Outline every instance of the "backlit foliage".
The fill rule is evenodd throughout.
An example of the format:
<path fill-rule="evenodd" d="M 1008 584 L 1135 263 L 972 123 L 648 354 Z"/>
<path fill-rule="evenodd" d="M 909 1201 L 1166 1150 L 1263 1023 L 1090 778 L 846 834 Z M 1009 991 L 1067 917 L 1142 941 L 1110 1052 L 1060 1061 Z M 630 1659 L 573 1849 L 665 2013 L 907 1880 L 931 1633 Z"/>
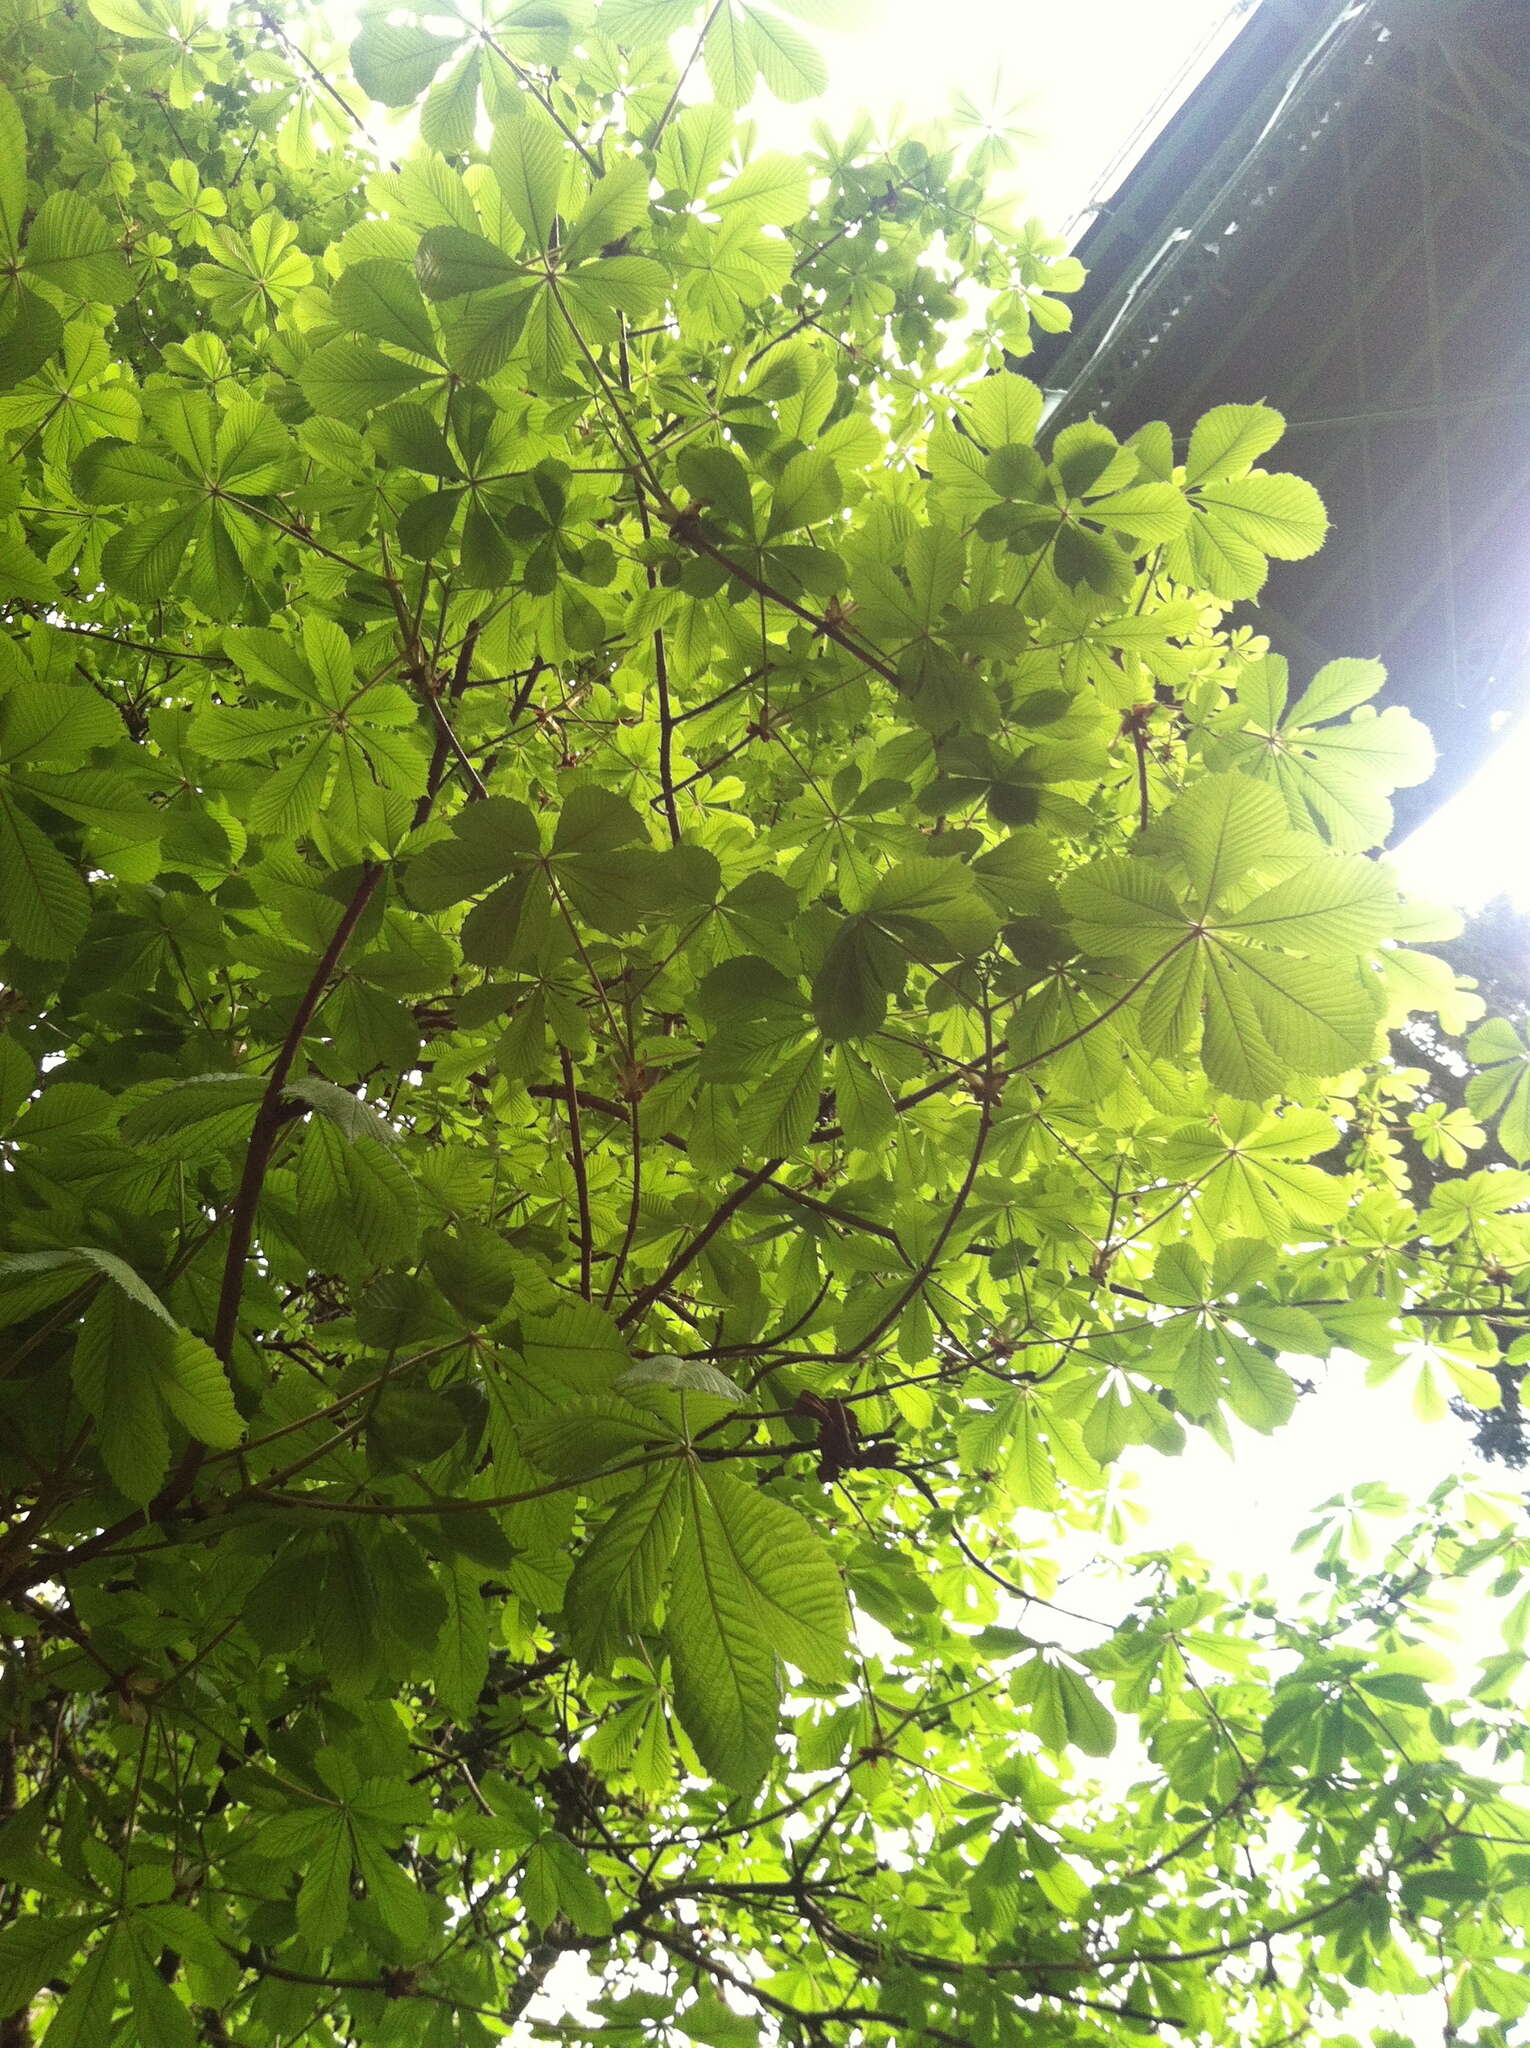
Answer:
<path fill-rule="evenodd" d="M 1362 659 L 1301 678 L 1228 610 L 1325 530 L 1313 489 L 1277 465 L 1278 415 L 1230 403 L 1176 448 L 1165 426 L 1041 434 L 1042 394 L 1016 371 L 1031 323 L 1061 323 L 1077 267 L 990 189 L 1001 136 L 819 134 L 804 157 L 756 148 L 743 106 L 820 89 L 816 0 L 520 0 L 479 20 L 373 11 L 347 54 L 318 7 L 201 17 L 191 0 L 6 1 L 0 40 L 0 1022 L 0 1633 L 0 2015 L 6 2048 L 481 2044 L 504 2038 L 714 2044 L 1298 2042 L 1362 1991 L 1419 1992 L 1481 2043 L 1521 2011 L 1530 1868 L 1520 1807 L 1524 1542 L 1514 1506 L 1452 1489 L 1418 1516 L 1364 1484 L 1317 1526 L 1322 1596 L 1295 1614 L 1183 1553 L 1142 1558 L 1071 1617 L 1064 1564 L 1131 1535 L 1117 1464 L 1286 1422 L 1314 1360 L 1390 1383 L 1375 1402 L 1485 1402 L 1524 1313 L 1529 1176 L 1506 1167 L 1439 1176 L 1419 1208 L 1396 1161 L 1413 1085 L 1385 1063 L 1389 1030 L 1417 1010 L 1473 1013 L 1381 861 L 1391 789 L 1428 773 L 1429 741 Z M 1505 1647 L 1475 1685 L 1439 1648 L 1441 1592 L 1465 1576 L 1505 1603 Z M 1525 1153 L 1520 1040 L 1497 1026 L 1475 1107 Z M 582 1957 L 595 2020 L 567 2001 L 561 1957 Z"/>

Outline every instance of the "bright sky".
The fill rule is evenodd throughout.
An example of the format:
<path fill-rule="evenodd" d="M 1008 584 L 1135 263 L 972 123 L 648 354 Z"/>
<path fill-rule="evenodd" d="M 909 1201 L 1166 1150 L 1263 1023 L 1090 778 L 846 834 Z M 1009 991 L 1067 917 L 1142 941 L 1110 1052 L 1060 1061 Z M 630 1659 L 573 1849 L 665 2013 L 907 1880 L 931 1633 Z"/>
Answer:
<path fill-rule="evenodd" d="M 1530 807 L 1524 794 L 1530 777 L 1530 720 L 1523 719 L 1510 731 L 1488 762 L 1469 783 L 1397 849 L 1392 861 L 1406 887 L 1419 895 L 1474 911 L 1499 895 L 1508 895 L 1519 909 L 1530 909 Z"/>
<path fill-rule="evenodd" d="M 791 147 L 818 118 L 839 129 L 861 108 L 883 122 L 899 112 L 910 125 L 946 113 L 958 95 L 1001 112 L 1023 106 L 1023 121 L 1037 139 L 1016 180 L 1027 211 L 1061 228 L 1095 197 L 1103 172 L 1160 101 L 1206 60 L 1251 8 L 1248 0 L 963 0 L 849 0 L 855 26 L 835 33 L 808 31 L 830 61 L 829 93 L 804 108 L 783 108 L 761 96 L 752 110 L 770 147 Z"/>

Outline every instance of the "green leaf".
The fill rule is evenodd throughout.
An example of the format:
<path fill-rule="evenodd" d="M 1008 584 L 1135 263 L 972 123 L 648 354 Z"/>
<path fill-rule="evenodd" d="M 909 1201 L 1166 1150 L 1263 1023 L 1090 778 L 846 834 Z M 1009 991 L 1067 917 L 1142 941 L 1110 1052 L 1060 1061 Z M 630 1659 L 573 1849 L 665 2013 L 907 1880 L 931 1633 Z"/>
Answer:
<path fill-rule="evenodd" d="M 935 961 L 974 957 L 986 951 L 998 935 L 998 917 L 974 885 L 970 872 L 956 862 L 933 859 L 906 859 L 874 885 L 867 905 L 868 913 L 920 958 Z"/>
<path fill-rule="evenodd" d="M 1470 1077 L 1467 1084 L 1467 1103 L 1472 1112 L 1482 1118 L 1497 1117 L 1497 1137 L 1506 1154 L 1520 1166 L 1530 1159 L 1530 1054 L 1513 1025 L 1503 1019 L 1493 1017 L 1472 1033 L 1467 1043 L 1468 1056 L 1482 1070 Z"/>
<path fill-rule="evenodd" d="M 62 1973 L 97 1924 L 92 1918 L 81 1916 L 23 1917 L 0 1931 L 0 2015 L 9 2016 L 25 2009 L 40 1986 Z"/>
<path fill-rule="evenodd" d="M 1202 505 L 1217 528 L 1265 554 L 1284 559 L 1303 559 L 1320 548 L 1327 530 L 1327 518 L 1315 488 L 1304 479 L 1291 474 L 1260 474 L 1218 482 L 1202 491 Z"/>
<path fill-rule="evenodd" d="M 505 797 L 494 797 L 461 811 L 453 822 L 454 837 L 431 844 L 409 865 L 408 887 L 411 900 L 422 910 L 441 909 L 487 890 L 510 874 L 526 856 L 540 854 L 541 840 L 534 815 L 523 802 Z"/>
<path fill-rule="evenodd" d="M 523 276 L 522 266 L 481 236 L 451 223 L 431 228 L 420 241 L 416 257 L 416 272 L 421 290 L 431 300 L 448 300 L 476 292 L 493 290 Z"/>
<path fill-rule="evenodd" d="M 1387 679 L 1383 663 L 1373 660 L 1339 659 L 1325 664 L 1290 709 L 1288 719 L 1292 726 L 1312 725 L 1353 710 L 1376 695 Z"/>
<path fill-rule="evenodd" d="M 565 166 L 565 147 L 554 129 L 539 116 L 523 113 L 496 126 L 489 159 L 513 218 L 535 250 L 546 250 L 551 240 L 554 218 L 558 214 Z"/>
<path fill-rule="evenodd" d="M 365 22 L 351 47 L 351 66 L 358 83 L 370 97 L 389 106 L 406 106 L 430 85 L 441 65 L 460 45 L 460 38 L 442 36 L 416 26 L 396 25 L 374 18 Z"/>
<path fill-rule="evenodd" d="M 200 504 L 180 506 L 136 520 L 113 536 L 102 553 L 102 569 L 108 584 L 125 596 L 139 602 L 153 604 L 169 594 L 192 549 L 211 538 L 212 529 L 208 515 Z"/>
<path fill-rule="evenodd" d="M 283 1091 L 284 1098 L 305 1104 L 328 1118 L 353 1142 L 363 1138 L 391 1146 L 397 1142 L 397 1134 L 373 1106 L 351 1092 L 317 1076 L 308 1076 L 288 1084 Z"/>
<path fill-rule="evenodd" d="M 576 1928 L 599 1938 L 609 1932 L 612 1914 L 601 1891 L 575 1846 L 561 1835 L 545 1834 L 530 1846 L 522 1874 L 523 1894 L 529 1916 L 538 1927 L 545 1929 L 561 1915 Z"/>
<path fill-rule="evenodd" d="M 815 1041 L 799 1048 L 780 1066 L 757 1082 L 741 1118 L 741 1134 L 750 1150 L 775 1158 L 788 1157 L 804 1148 L 817 1119 L 823 1078 L 823 1048 Z"/>
<path fill-rule="evenodd" d="M 71 1269 L 79 1268 L 102 1275 L 126 1298 L 170 1328 L 175 1329 L 174 1320 L 158 1297 L 131 1268 L 113 1254 L 95 1247 L 72 1247 L 66 1250 L 11 1254 L 0 1258 L 0 1275 L 11 1276 L 38 1273 L 58 1268 Z"/>
<path fill-rule="evenodd" d="M 301 372 L 302 391 L 315 410 L 353 424 L 361 422 L 371 411 L 391 403 L 419 387 L 426 380 L 424 370 L 386 354 L 374 344 L 361 338 L 341 337 L 324 344 L 308 359 Z"/>
<path fill-rule="evenodd" d="M 990 450 L 1012 447 L 1027 447 L 1034 441 L 1041 422 L 1044 395 L 1035 383 L 1008 370 L 979 381 L 965 398 L 965 413 L 977 435 Z"/>
<path fill-rule="evenodd" d="M 790 103 L 811 99 L 825 91 L 829 81 L 828 67 L 820 52 L 804 37 L 777 14 L 752 6 L 740 10 L 747 15 L 755 62 L 767 86 L 777 98 Z"/>
<path fill-rule="evenodd" d="M 814 1679 L 829 1682 L 843 1674 L 848 1647 L 849 1619 L 844 1590 L 831 1556 L 820 1537 L 799 1514 L 757 1487 L 734 1478 L 724 1467 L 704 1466 L 701 1479 L 716 1530 L 741 1579 L 748 1583 L 771 1640 L 779 1654 Z M 692 1512 L 699 1512 L 698 1497 L 693 1495 Z"/>
<path fill-rule="evenodd" d="M 590 1303 L 563 1299 L 549 1314 L 525 1317 L 522 1324 L 521 1349 L 534 1378 L 551 1393 L 563 1390 L 578 1394 L 605 1395 L 631 1362 L 619 1330 L 608 1313 Z"/>
<path fill-rule="evenodd" d="M 73 1357 L 73 1379 L 81 1403 L 94 1419 L 105 1466 L 119 1492 L 138 1504 L 152 1500 L 169 1466 L 169 1440 L 153 1372 L 147 1369 L 141 1350 L 149 1340 L 142 1310 L 112 1289 L 106 1289 L 89 1304 L 81 1323 Z"/>
<path fill-rule="evenodd" d="M 345 1817 L 339 1813 L 316 1836 L 305 1854 L 296 1903 L 297 1922 L 305 1940 L 322 1950 L 333 1946 L 343 1937 L 349 1918 L 352 1864 L 351 1837 Z"/>
<path fill-rule="evenodd" d="M 0 87 L 0 254 L 12 259 L 20 248 L 22 221 L 25 213 L 27 188 L 26 177 L 27 139 L 21 115 L 11 94 Z"/>
<path fill-rule="evenodd" d="M 384 1266 L 406 1255 L 413 1247 L 417 1225 L 417 1206 L 412 1182 L 389 1148 L 368 1137 L 347 1138 L 335 1123 L 327 1119 L 309 1121 L 298 1165 L 297 1192 L 303 1242 L 327 1268 L 348 1272 Z"/>
<path fill-rule="evenodd" d="M 155 1383 L 162 1401 L 189 1434 L 213 1448 L 229 1448 L 238 1443 L 244 1431 L 224 1370 L 209 1347 L 189 1332 L 176 1330 L 168 1341 L 155 1339 L 150 1349 L 155 1361 Z"/>
<path fill-rule="evenodd" d="M 1078 939 L 1086 949 L 1104 953 L 1123 952 L 1161 955 L 1186 937 L 1189 920 L 1160 871 L 1146 861 L 1125 856 L 1108 856 L 1070 874 L 1060 893 Z"/>
<path fill-rule="evenodd" d="M 753 34 L 753 22 L 749 11 L 736 0 L 727 0 L 710 15 L 703 42 L 703 56 L 707 75 L 718 98 L 726 107 L 741 108 L 749 102 L 760 67 Z"/>
<path fill-rule="evenodd" d="M 1219 945 L 1207 952 L 1206 1015 L 1203 1060 L 1214 1085 L 1241 1099 L 1259 1101 L 1278 1093 L 1290 1075 L 1335 1076 L 1370 1059 L 1374 1049 L 1381 1001 L 1375 984 L 1343 964 L 1299 960 L 1272 953 L 1237 953 Z"/>
<path fill-rule="evenodd" d="M 1306 863 L 1229 916 L 1219 919 L 1220 929 L 1236 931 L 1249 940 L 1309 954 L 1362 952 L 1378 947 L 1384 937 L 1396 927 L 1398 908 L 1395 888 L 1386 870 L 1357 855 L 1333 855 Z"/>
<path fill-rule="evenodd" d="M 568 260 L 575 262 L 599 253 L 602 247 L 621 241 L 647 222 L 649 214 L 647 169 L 634 158 L 618 158 L 596 179 L 565 246 Z"/>
<path fill-rule="evenodd" d="M 1172 483 L 1145 481 L 1088 501 L 1087 516 L 1126 536 L 1140 547 L 1149 547 L 1171 541 L 1183 531 L 1191 514 L 1183 496 Z"/>
<path fill-rule="evenodd" d="M 727 1529 L 708 1492 L 693 1475 L 687 1479 L 687 1510 L 677 1545 L 666 1630 L 674 1679 L 676 1711 L 705 1769 L 738 1791 L 753 1791 L 767 1771 L 776 1747 L 781 1683 L 777 1657 L 749 1579 L 736 1556 Z"/>
<path fill-rule="evenodd" d="M 133 282 L 116 236 L 99 210 L 81 194 L 67 188 L 48 193 L 34 218 L 26 243 L 26 269 L 29 278 L 52 288 L 71 298 L 114 306 L 125 303 L 133 294 Z"/>
<path fill-rule="evenodd" d="M 663 1387 L 682 1393 L 697 1393 L 740 1406 L 748 1399 L 743 1389 L 715 1366 L 704 1360 L 657 1356 L 638 1361 L 626 1369 L 616 1383 L 619 1389 L 636 1389 L 646 1387 Z"/>
<path fill-rule="evenodd" d="M 901 963 L 890 943 L 862 917 L 847 919 L 837 930 L 813 984 L 814 1014 L 825 1037 L 840 1041 L 864 1039 L 878 1030 L 887 1014 L 888 998 L 902 981 Z"/>
<path fill-rule="evenodd" d="M 809 211 L 809 178 L 807 168 L 799 157 L 777 153 L 768 153 L 754 158 L 719 192 L 710 196 L 710 208 L 724 219 L 742 219 L 752 226 L 791 227 Z"/>
<path fill-rule="evenodd" d="M 1069 1664 L 1039 1652 L 1017 1669 L 1012 1685 L 1014 1699 L 1029 1708 L 1032 1728 L 1046 1747 L 1058 1752 L 1071 1745 L 1094 1757 L 1108 1756 L 1114 1748 L 1116 1733 L 1114 1718 L 1092 1690 L 1084 1677 Z"/>
<path fill-rule="evenodd" d="M 1216 407 L 1200 418 L 1192 432 L 1184 470 L 1185 482 L 1190 485 L 1213 484 L 1244 476 L 1250 467 L 1280 439 L 1286 427 L 1283 415 L 1268 406 L 1230 404 Z"/>
<path fill-rule="evenodd" d="M 586 1398 L 522 1427 L 520 1434 L 523 1451 L 533 1464 L 562 1477 L 584 1479 L 637 1462 L 674 1442 L 673 1432 L 646 1411 L 609 1396 Z"/>
<path fill-rule="evenodd" d="M 0 333 L 0 391 L 10 390 L 40 369 L 59 351 L 64 339 L 63 323 L 56 309 L 36 293 L 18 291 L 11 295 L 11 314 Z"/>
<path fill-rule="evenodd" d="M 425 142 L 443 155 L 458 155 L 468 150 L 473 142 L 485 53 L 481 45 L 470 44 L 466 54 L 430 87 L 420 112 L 420 131 Z"/>
<path fill-rule="evenodd" d="M 565 1602 L 574 1649 L 587 1670 L 605 1670 L 633 1637 L 650 1623 L 666 1584 L 683 1517 L 687 1481 L 678 1463 L 670 1460 L 629 1492 L 584 1548 L 569 1581 Z"/>
<path fill-rule="evenodd" d="M 208 1074 L 169 1084 L 129 1110 L 123 1120 L 123 1135 L 129 1143 L 163 1146 L 169 1156 L 190 1159 L 215 1157 L 247 1139 L 258 1106 L 267 1091 L 264 1079 L 252 1074 Z"/>
<path fill-rule="evenodd" d="M 367 1548 L 358 1534 L 342 1527 L 331 1539 L 317 1598 L 317 1630 L 333 1685 L 342 1693 L 363 1692 L 373 1684 L 381 1666 L 380 1603 L 378 1587 Z"/>
<path fill-rule="evenodd" d="M 482 1572 L 477 1566 L 459 1561 L 449 1571 L 446 1581 L 448 1612 L 434 1653 L 433 1681 L 438 1696 L 453 1718 L 464 1724 L 471 1722 L 488 1675 L 490 1647 L 488 1611 L 480 1590 Z"/>
<path fill-rule="evenodd" d="M 92 1950 L 52 2015 L 48 2029 L 56 2048 L 103 2048 L 109 2037 L 118 1981 L 127 1964 L 118 1923 L 112 1924 Z"/>
<path fill-rule="evenodd" d="M 690 447 L 683 451 L 678 464 L 680 475 L 693 499 L 712 508 L 741 534 L 754 534 L 754 510 L 748 473 L 737 456 L 727 449 L 716 447 Z"/>
<path fill-rule="evenodd" d="M 29 816 L 17 806 L 9 791 L 0 785 L 0 935 L 39 959 L 59 959 L 72 953 L 82 937 L 89 917 L 90 898 L 77 870 L 57 850 Z"/>
<path fill-rule="evenodd" d="M 1190 876 L 1198 909 L 1206 909 L 1244 881 L 1260 860 L 1286 850 L 1289 820 L 1275 794 L 1244 776 L 1216 775 L 1197 781 L 1169 810 L 1164 824 Z"/>

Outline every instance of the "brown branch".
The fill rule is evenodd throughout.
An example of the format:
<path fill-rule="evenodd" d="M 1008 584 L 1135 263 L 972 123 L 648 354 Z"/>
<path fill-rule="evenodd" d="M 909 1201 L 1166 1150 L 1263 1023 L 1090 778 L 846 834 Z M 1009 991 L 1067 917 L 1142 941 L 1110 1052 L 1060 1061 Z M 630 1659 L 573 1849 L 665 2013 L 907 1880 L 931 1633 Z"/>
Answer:
<path fill-rule="evenodd" d="M 682 835 L 676 797 L 672 760 L 674 722 L 666 651 L 662 629 L 656 629 L 653 636 L 659 716 L 659 768 L 663 803 L 672 843 L 678 845 Z"/>
<path fill-rule="evenodd" d="M 417 684 L 428 696 L 435 714 L 436 732 L 435 744 L 423 791 L 417 802 L 412 824 L 417 829 L 428 817 L 445 771 L 448 754 L 455 748 L 459 760 L 465 760 L 453 729 L 442 711 L 438 700 L 422 678 L 416 677 Z M 452 699 L 459 698 L 467 687 L 470 671 L 483 621 L 475 619 L 469 626 L 460 645 L 449 688 Z M 481 792 L 482 785 L 470 763 L 465 764 Z"/>
<path fill-rule="evenodd" d="M 570 1159 L 576 1187 L 579 1217 L 580 1269 L 580 1293 L 584 1299 L 590 1300 L 593 1251 L 593 1237 L 586 1163 L 583 1142 L 578 1099 L 571 1055 L 564 1046 L 560 1051 L 570 1144 Z"/>
<path fill-rule="evenodd" d="M 230 1219 L 229 1239 L 214 1326 L 213 1350 L 224 1364 L 231 1358 L 257 1207 L 270 1158 L 287 1113 L 281 1097 L 303 1039 L 338 964 L 385 872 L 382 862 L 369 862 L 305 988 L 267 1079 L 267 1087 L 257 1110 Z"/>
<path fill-rule="evenodd" d="M 610 1280 L 603 1299 L 603 1306 L 609 1310 L 619 1289 L 639 1224 L 642 1186 L 642 1139 L 639 1101 L 633 1100 L 630 1117 L 631 1137 L 631 1183 L 628 1213 L 624 1234 L 616 1255 Z"/>
<path fill-rule="evenodd" d="M 618 1326 L 624 1328 L 639 1318 L 672 1284 L 693 1261 L 729 1219 L 785 1162 L 780 1158 L 773 1158 L 748 1176 L 717 1208 L 706 1224 L 678 1251 L 660 1276 L 632 1298 L 617 1319 Z"/>
<path fill-rule="evenodd" d="M 646 149 L 655 150 L 679 103 L 681 94 L 688 78 L 703 49 L 707 35 L 724 5 L 724 0 L 715 0 L 710 10 L 668 100 L 647 140 Z"/>
<path fill-rule="evenodd" d="M 479 30 L 482 40 L 507 67 L 530 96 L 535 100 L 581 157 L 589 170 L 598 178 L 604 174 L 602 164 L 559 113 L 550 95 L 529 72 L 519 65 L 487 30 Z"/>
<path fill-rule="evenodd" d="M 269 11 L 262 10 L 260 17 L 262 25 L 279 40 L 290 56 L 296 60 L 339 107 L 363 136 L 372 139 L 364 119 L 351 105 L 328 77 L 287 34 Z"/>

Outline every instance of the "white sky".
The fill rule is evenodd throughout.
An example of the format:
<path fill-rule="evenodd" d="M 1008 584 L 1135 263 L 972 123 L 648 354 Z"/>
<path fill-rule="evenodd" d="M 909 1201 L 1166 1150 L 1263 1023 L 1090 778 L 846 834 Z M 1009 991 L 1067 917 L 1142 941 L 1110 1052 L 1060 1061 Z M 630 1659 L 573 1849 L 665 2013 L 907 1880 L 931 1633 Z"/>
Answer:
<path fill-rule="evenodd" d="M 1508 895 L 1519 909 L 1530 909 L 1530 804 L 1525 797 L 1530 778 L 1530 721 L 1522 717 L 1473 780 L 1402 844 L 1391 858 L 1405 886 L 1418 895 L 1473 911 L 1499 895 Z"/>
<path fill-rule="evenodd" d="M 855 25 L 833 34 L 813 26 L 808 33 L 829 59 L 831 83 L 823 98 L 802 108 L 781 107 L 762 94 L 752 109 L 767 146 L 790 148 L 817 118 L 839 129 L 862 108 L 882 122 L 899 113 L 909 125 L 945 114 L 958 94 L 1003 109 L 1022 103 L 1024 124 L 1037 138 L 1016 180 L 1026 210 L 1061 228 L 1093 199 L 1103 171 L 1187 68 L 1212 54 L 1211 38 L 1231 31 L 1250 9 L 1247 0 L 845 0 Z"/>

